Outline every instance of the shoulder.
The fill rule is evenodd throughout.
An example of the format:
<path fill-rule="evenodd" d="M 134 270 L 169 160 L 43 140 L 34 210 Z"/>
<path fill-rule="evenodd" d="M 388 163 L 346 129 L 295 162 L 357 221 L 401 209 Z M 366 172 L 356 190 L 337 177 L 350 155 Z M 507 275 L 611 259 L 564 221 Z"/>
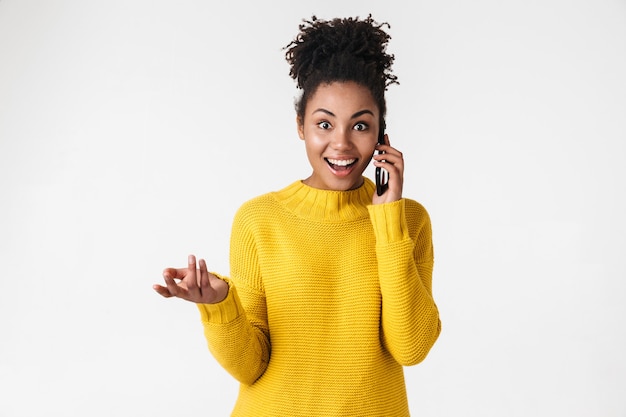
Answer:
<path fill-rule="evenodd" d="M 430 234 L 431 228 L 431 221 L 429 213 L 425 207 L 419 202 L 413 199 L 405 198 L 405 215 L 408 227 L 413 236 L 424 233 Z"/>
<path fill-rule="evenodd" d="M 250 215 L 269 212 L 271 214 L 277 215 L 285 205 L 287 205 L 289 201 L 301 199 L 302 194 L 305 187 L 302 182 L 299 180 L 293 182 L 281 189 L 265 193 L 252 198 L 243 203 L 238 210 L 238 215 Z"/>
<path fill-rule="evenodd" d="M 256 225 L 265 223 L 273 220 L 282 218 L 284 215 L 284 208 L 276 195 L 282 191 L 273 191 L 262 194 L 245 201 L 238 209 L 235 214 L 234 222 L 241 225 Z"/>
<path fill-rule="evenodd" d="M 423 221 L 430 221 L 430 217 L 428 212 L 426 208 L 419 202 L 415 200 L 408 198 L 404 198 L 405 204 L 405 211 L 408 218 L 413 218 L 420 219 Z"/>
<path fill-rule="evenodd" d="M 252 218 L 257 218 L 260 216 L 264 216 L 274 211 L 276 208 L 277 203 L 272 192 L 271 192 L 257 196 L 246 201 L 236 210 L 235 218 L 240 220 Z"/>

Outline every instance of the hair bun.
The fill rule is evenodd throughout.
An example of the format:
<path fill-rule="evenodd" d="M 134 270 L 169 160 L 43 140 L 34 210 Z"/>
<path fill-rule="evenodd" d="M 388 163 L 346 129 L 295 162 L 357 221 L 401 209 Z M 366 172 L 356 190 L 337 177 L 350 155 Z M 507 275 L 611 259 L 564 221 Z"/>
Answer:
<path fill-rule="evenodd" d="M 367 85 L 377 84 L 384 89 L 389 85 L 397 82 L 397 77 L 390 72 L 394 57 L 386 52 L 387 43 L 392 38 L 383 30 L 384 26 L 391 27 L 388 23 L 379 24 L 369 15 L 366 19 L 352 18 L 337 18 L 330 20 L 319 19 L 315 16 L 299 25 L 300 32 L 294 40 L 286 46 L 286 59 L 291 64 L 290 75 L 296 82 L 299 88 L 304 89 L 310 84 L 311 77 L 315 77 L 313 85 L 319 85 L 319 82 L 328 82 L 338 80 L 352 80 Z"/>

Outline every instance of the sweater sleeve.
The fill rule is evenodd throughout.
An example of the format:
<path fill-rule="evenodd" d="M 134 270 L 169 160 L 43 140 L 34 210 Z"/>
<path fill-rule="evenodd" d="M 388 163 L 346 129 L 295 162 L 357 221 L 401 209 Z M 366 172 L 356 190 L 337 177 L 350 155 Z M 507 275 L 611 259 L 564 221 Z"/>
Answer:
<path fill-rule="evenodd" d="M 229 293 L 222 302 L 215 304 L 198 304 L 206 338 L 209 349 L 220 365 L 241 383 L 251 385 L 263 374 L 269 361 L 270 353 L 269 332 L 265 299 L 262 287 L 252 285 L 260 283 L 260 274 L 254 242 L 252 234 L 238 216 L 235 218 L 231 239 L 231 278 L 219 277 L 229 282 Z"/>
<path fill-rule="evenodd" d="M 382 300 L 382 339 L 385 346 L 398 363 L 407 366 L 417 364 L 425 358 L 440 334 L 441 326 L 438 309 L 433 299 L 431 286 L 434 257 L 433 252 L 430 217 L 422 206 L 411 200 L 402 199 L 392 203 L 368 206 L 376 238 L 376 250 Z"/>

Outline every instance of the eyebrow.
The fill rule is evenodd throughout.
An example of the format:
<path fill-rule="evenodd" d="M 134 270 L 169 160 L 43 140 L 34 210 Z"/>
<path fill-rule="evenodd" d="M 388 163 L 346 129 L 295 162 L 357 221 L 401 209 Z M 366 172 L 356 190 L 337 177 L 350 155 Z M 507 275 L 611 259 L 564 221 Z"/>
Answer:
<path fill-rule="evenodd" d="M 374 116 L 373 112 L 367 109 L 356 112 L 351 116 L 351 120 L 352 119 L 358 118 L 364 114 L 369 114 L 373 116 Z M 312 113 L 314 114 L 318 112 L 320 112 L 330 115 L 328 116 L 336 117 L 336 115 L 330 111 L 326 109 L 322 108 L 318 108 Z"/>

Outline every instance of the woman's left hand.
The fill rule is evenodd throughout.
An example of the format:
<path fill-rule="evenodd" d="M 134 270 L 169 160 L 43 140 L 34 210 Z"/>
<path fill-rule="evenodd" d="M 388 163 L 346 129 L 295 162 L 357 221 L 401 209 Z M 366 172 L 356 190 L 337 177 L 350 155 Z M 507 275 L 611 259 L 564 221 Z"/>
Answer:
<path fill-rule="evenodd" d="M 403 182 L 404 166 L 403 154 L 396 149 L 390 146 L 388 135 L 385 133 L 385 144 L 378 144 L 375 150 L 385 152 L 381 155 L 377 151 L 373 157 L 373 163 L 375 167 L 379 167 L 387 171 L 389 175 L 388 187 L 386 191 L 380 196 L 375 192 L 372 200 L 373 204 L 377 204 L 388 203 L 400 200 L 402 197 Z"/>

